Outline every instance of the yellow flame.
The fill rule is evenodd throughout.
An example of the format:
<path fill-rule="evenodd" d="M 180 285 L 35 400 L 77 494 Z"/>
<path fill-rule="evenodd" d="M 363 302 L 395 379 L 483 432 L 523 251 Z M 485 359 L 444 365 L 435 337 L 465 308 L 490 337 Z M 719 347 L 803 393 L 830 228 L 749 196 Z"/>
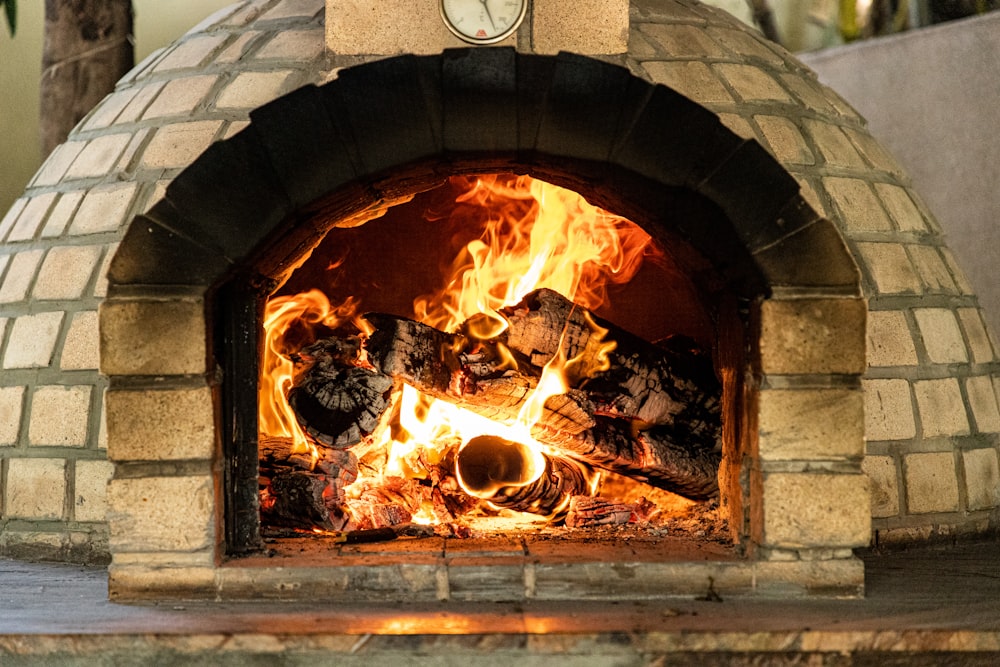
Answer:
<path fill-rule="evenodd" d="M 452 213 L 467 225 L 479 225 L 484 232 L 458 254 L 442 289 L 414 300 L 414 318 L 444 331 L 455 331 L 464 323 L 463 333 L 471 340 L 490 340 L 508 327 L 499 310 L 520 302 L 528 293 L 540 288 L 551 288 L 585 308 L 594 309 L 606 301 L 608 285 L 630 281 L 652 244 L 650 237 L 635 224 L 588 203 L 580 194 L 527 176 L 489 175 L 476 178 L 455 177 L 453 183 L 466 186 Z M 430 399 L 408 385 L 402 388 L 398 428 L 385 429 L 378 437 L 389 453 L 384 475 L 418 478 L 427 474 L 423 466 L 437 462 L 447 448 L 487 434 L 522 444 L 530 449 L 535 481 L 544 469 L 543 445 L 530 436 L 532 428 L 543 415 L 546 400 L 608 367 L 613 342 L 603 341 L 607 331 L 588 319 L 592 333 L 585 350 L 569 361 L 562 349 L 544 368 L 536 388 L 525 400 L 515 421 L 501 424 L 446 402 Z M 313 340 L 309 338 L 320 324 L 332 328 L 354 315 L 359 303 L 354 299 L 334 308 L 317 289 L 291 297 L 271 298 L 265 316 L 265 356 L 260 386 L 261 431 L 293 438 L 301 449 L 311 448 L 285 398 L 296 373 L 290 354 Z M 516 368 L 516 358 L 501 344 L 495 344 L 509 368 Z"/>

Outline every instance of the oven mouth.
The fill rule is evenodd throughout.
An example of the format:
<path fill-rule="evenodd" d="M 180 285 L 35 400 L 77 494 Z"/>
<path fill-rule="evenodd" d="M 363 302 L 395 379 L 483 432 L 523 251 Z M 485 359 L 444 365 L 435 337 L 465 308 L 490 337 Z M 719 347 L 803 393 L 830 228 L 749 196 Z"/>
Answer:
<path fill-rule="evenodd" d="M 532 544 L 562 542 L 571 554 L 595 553 L 614 559 L 610 540 L 653 546 L 669 534 L 672 550 L 738 557 L 739 536 L 729 525 L 726 497 L 720 498 L 718 478 L 723 435 L 722 382 L 712 360 L 738 358 L 738 349 L 720 354 L 718 320 L 737 321 L 736 313 L 720 311 L 735 300 L 704 293 L 719 281 L 695 276 L 681 264 L 694 255 L 689 246 L 672 253 L 632 221 L 592 205 L 576 192 L 524 175 L 486 173 L 455 176 L 371 212 L 334 221 L 325 235 L 267 295 L 256 331 L 262 337 L 258 438 L 260 519 L 230 533 L 251 538 L 229 554 L 290 553 L 307 545 L 314 558 L 327 547 L 338 554 L 350 545 L 392 540 L 396 545 L 435 538 L 488 544 L 491 551 L 532 553 Z M 509 345 L 508 333 L 472 333 L 476 328 L 529 327 L 513 312 L 528 305 L 528 319 L 566 312 L 591 340 L 562 369 L 538 358 L 538 339 Z M 543 383 L 564 382 L 548 400 L 572 404 L 576 420 L 588 418 L 587 447 L 604 446 L 598 454 L 579 455 L 580 444 L 552 446 L 567 434 L 552 435 L 551 423 L 568 419 L 547 407 L 548 423 L 511 425 Z M 619 344 L 633 357 L 655 356 L 652 365 L 640 363 L 642 378 L 618 361 L 610 371 L 585 366 L 611 357 Z M 531 460 L 539 468 L 530 479 L 485 482 Z M 674 369 L 664 387 L 629 395 L 625 385 L 653 383 L 670 363 Z M 411 349 L 410 335 L 453 350 L 425 360 L 426 344 Z M 676 395 L 677 386 L 704 382 L 705 393 Z M 565 338 L 569 320 L 535 336 Z M 600 444 L 607 431 L 627 440 L 628 453 L 612 441 Z M 671 404 L 660 417 L 639 405 Z M 531 269 L 543 276 L 513 291 Z M 486 375 L 472 377 L 470 366 L 492 366 Z M 342 404 L 365 391 L 368 403 Z M 674 400 L 704 403 L 680 411 Z M 511 401 L 512 387 L 529 395 Z M 489 316 L 471 303 L 488 303 Z M 418 413 L 434 415 L 416 424 Z M 499 422 L 482 419 L 499 412 Z M 646 341 L 667 339 L 660 347 Z"/>

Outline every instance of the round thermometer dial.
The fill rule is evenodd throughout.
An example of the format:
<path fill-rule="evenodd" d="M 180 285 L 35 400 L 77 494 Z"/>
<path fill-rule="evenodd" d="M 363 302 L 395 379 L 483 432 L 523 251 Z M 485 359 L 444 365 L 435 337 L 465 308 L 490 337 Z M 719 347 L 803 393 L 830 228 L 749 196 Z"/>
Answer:
<path fill-rule="evenodd" d="M 463 40 L 475 44 L 490 44 L 498 42 L 515 32 L 526 14 L 527 0 L 441 0 L 440 8 L 443 19 L 450 31 Z"/>

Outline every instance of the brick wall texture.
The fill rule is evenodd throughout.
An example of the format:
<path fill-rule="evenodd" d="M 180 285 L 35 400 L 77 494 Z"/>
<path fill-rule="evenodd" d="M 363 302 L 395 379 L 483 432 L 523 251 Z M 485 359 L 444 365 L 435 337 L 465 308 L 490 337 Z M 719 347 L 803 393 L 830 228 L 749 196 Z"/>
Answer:
<path fill-rule="evenodd" d="M 108 550 L 108 484 L 114 469 L 108 461 L 106 429 L 129 428 L 128 405 L 158 403 L 187 416 L 204 406 L 197 388 L 175 388 L 175 395 L 136 392 L 105 401 L 109 381 L 98 369 L 97 311 L 105 295 L 107 265 L 130 222 L 162 197 L 166 185 L 211 144 L 245 127 L 251 110 L 305 84 L 328 82 L 341 69 L 376 56 L 330 54 L 322 48 L 329 38 L 323 0 L 251 0 L 225 9 L 138 65 L 49 157 L 0 225 L 0 555 L 42 555 L 77 560 L 100 560 Z M 757 140 L 796 178 L 808 203 L 838 226 L 860 269 L 868 318 L 847 315 L 851 322 L 867 321 L 867 361 L 854 351 L 828 358 L 833 372 L 866 363 L 863 399 L 866 414 L 864 463 L 875 539 L 893 541 L 981 531 L 995 525 L 1000 484 L 997 344 L 988 331 L 974 295 L 934 220 L 898 164 L 870 137 L 856 112 L 786 52 L 743 28 L 731 16 L 689 0 L 658 2 L 632 1 L 627 55 L 610 48 L 603 58 L 628 68 L 636 77 L 671 87 L 716 113 L 736 134 Z M 853 399 L 837 389 L 819 387 L 809 395 L 764 397 L 766 426 L 793 426 L 775 441 L 774 457 L 803 451 L 820 458 L 828 427 Z M 171 550 L 202 549 L 213 530 L 211 513 L 204 511 L 209 485 L 196 462 L 212 460 L 211 438 L 181 419 L 182 437 L 170 432 L 137 448 L 141 459 L 155 446 L 186 462 L 190 471 L 162 485 L 190 484 L 198 500 L 197 525 L 184 527 Z M 203 372 L 203 341 L 180 325 L 176 334 L 147 320 L 151 338 L 164 338 L 170 354 L 139 350 L 101 363 L 139 375 Z M 127 509 L 143 491 L 127 478 L 114 481 L 112 513 Z M 836 511 L 847 517 L 858 510 L 842 500 L 854 496 L 867 513 L 864 485 L 840 480 L 850 496 L 836 496 Z M 860 464 L 860 450 L 832 436 L 827 457 Z M 128 311 L 169 314 L 156 303 L 118 307 L 117 327 L 137 326 Z M 794 537 L 800 525 L 771 514 L 767 530 Z M 764 485 L 808 488 L 801 480 L 776 474 Z M 189 308 L 180 319 L 200 317 L 200 303 L 190 300 L 172 308 Z M 774 349 L 769 362 L 781 367 L 795 351 Z M 437 43 L 411 46 L 413 51 L 439 51 Z M 117 531 L 110 538 L 121 544 L 132 538 Z"/>

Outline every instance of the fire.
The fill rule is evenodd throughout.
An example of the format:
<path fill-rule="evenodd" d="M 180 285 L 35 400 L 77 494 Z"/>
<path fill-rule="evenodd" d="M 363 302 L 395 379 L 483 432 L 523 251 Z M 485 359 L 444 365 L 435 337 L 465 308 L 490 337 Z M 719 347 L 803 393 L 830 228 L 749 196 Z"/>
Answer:
<path fill-rule="evenodd" d="M 264 350 L 259 387 L 259 430 L 273 436 L 293 438 L 295 452 L 315 454 L 315 448 L 302 430 L 287 400 L 287 395 L 295 376 L 294 354 L 304 345 L 315 340 L 317 328 L 323 327 L 334 329 L 355 314 L 357 302 L 351 299 L 335 309 L 323 293 L 315 289 L 292 296 L 275 297 L 266 304 L 264 316 Z"/>
<path fill-rule="evenodd" d="M 526 294 L 543 287 L 555 290 L 584 308 L 595 309 L 606 301 L 608 286 L 630 280 L 651 248 L 650 237 L 632 222 L 590 204 L 580 194 L 527 176 L 491 175 L 453 180 L 468 187 L 457 199 L 453 215 L 479 216 L 467 223 L 481 226 L 483 233 L 459 252 L 440 290 L 414 299 L 412 318 L 441 330 L 454 332 L 465 322 L 465 334 L 483 341 L 494 337 L 508 326 L 500 311 L 521 301 Z M 381 431 L 379 444 L 389 453 L 382 475 L 418 479 L 427 476 L 426 464 L 440 461 L 446 448 L 490 438 L 517 443 L 519 461 L 516 485 L 533 483 L 546 468 L 545 447 L 531 436 L 531 428 L 540 418 L 547 398 L 566 392 L 570 383 L 600 371 L 615 343 L 602 341 L 605 331 L 592 322 L 594 348 L 571 360 L 561 351 L 545 367 L 541 377 L 513 423 L 501 424 L 448 403 L 432 399 L 405 385 L 396 400 L 399 406 L 398 425 Z M 316 290 L 270 299 L 265 312 L 265 350 L 260 385 L 260 430 L 266 434 L 292 437 L 300 451 L 313 449 L 285 398 L 294 381 L 296 352 L 316 339 L 321 328 L 334 329 L 352 319 L 361 306 L 356 298 L 332 307 L 322 292 Z M 490 494 L 465 487 L 471 494 L 486 497 Z"/>
<path fill-rule="evenodd" d="M 458 204 L 473 205 L 484 219 L 484 231 L 480 238 L 468 244 L 456 258 L 444 287 L 436 293 L 419 298 L 413 303 L 417 320 L 446 331 L 453 331 L 461 323 L 476 315 L 486 315 L 496 326 L 495 335 L 506 326 L 497 310 L 518 303 L 527 293 L 540 288 L 550 288 L 589 310 L 606 302 L 608 286 L 627 282 L 635 274 L 650 246 L 650 236 L 626 219 L 592 205 L 577 193 L 530 177 L 490 175 L 468 180 L 468 190 L 457 199 Z"/>

